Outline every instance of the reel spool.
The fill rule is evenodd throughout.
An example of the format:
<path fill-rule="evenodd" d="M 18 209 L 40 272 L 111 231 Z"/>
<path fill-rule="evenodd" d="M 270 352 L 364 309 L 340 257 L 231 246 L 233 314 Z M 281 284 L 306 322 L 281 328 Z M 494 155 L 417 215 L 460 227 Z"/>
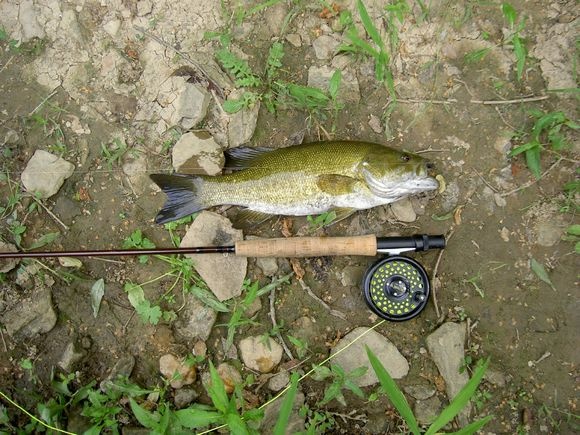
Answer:
<path fill-rule="evenodd" d="M 418 315 L 426 306 L 430 292 L 429 280 L 425 269 L 416 261 L 410 258 L 402 256 L 389 256 L 372 265 L 365 274 L 363 281 L 363 287 L 365 300 L 370 309 L 381 318 L 392 321 L 403 321 L 411 319 Z"/>

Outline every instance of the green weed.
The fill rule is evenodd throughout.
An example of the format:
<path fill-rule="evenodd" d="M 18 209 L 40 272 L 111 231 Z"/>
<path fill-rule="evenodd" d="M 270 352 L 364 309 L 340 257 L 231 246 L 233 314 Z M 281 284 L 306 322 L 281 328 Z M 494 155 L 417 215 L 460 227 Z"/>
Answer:
<path fill-rule="evenodd" d="M 422 433 L 415 417 L 405 397 L 397 385 L 377 357 L 373 353 L 367 346 L 367 355 L 384 391 L 407 424 L 410 432 L 414 435 L 418 435 Z M 459 413 L 469 402 L 474 396 L 486 370 L 489 363 L 489 358 L 487 360 L 479 364 L 471 378 L 464 387 L 455 397 L 451 402 L 436 418 L 424 434 L 428 435 L 432 435 L 437 433 Z M 494 417 L 488 416 L 466 426 L 457 433 L 466 434 L 474 434 L 488 423 Z"/>
<path fill-rule="evenodd" d="M 293 344 L 296 350 L 299 359 L 303 359 L 307 354 L 309 350 L 308 348 L 308 344 L 306 341 L 290 335 L 287 335 L 288 340 Z"/>
<path fill-rule="evenodd" d="M 524 153 L 527 165 L 530 170 L 538 180 L 541 176 L 541 151 L 545 149 L 547 144 L 552 150 L 557 152 L 569 147 L 562 132 L 564 126 L 573 130 L 578 130 L 580 125 L 571 120 L 562 111 L 550 112 L 545 112 L 538 110 L 531 110 L 530 113 L 535 120 L 534 125 L 531 132 L 529 141 L 514 148 L 508 155 L 511 157 Z"/>
<path fill-rule="evenodd" d="M 580 205 L 578 203 L 576 198 L 580 195 L 580 180 L 576 179 L 567 183 L 563 186 L 564 195 L 564 199 L 560 207 L 560 213 L 575 213 L 580 211 Z M 575 171 L 578 176 L 580 173 L 580 168 Z"/>
<path fill-rule="evenodd" d="M 329 211 L 316 216 L 307 215 L 307 221 L 312 231 L 315 231 L 320 229 L 331 224 L 337 218 L 336 211 Z"/>
<path fill-rule="evenodd" d="M 170 238 L 174 246 L 177 247 L 181 244 L 181 239 L 175 232 L 179 226 L 188 224 L 192 222 L 198 214 L 193 214 L 177 220 L 164 224 L 164 228 L 169 232 Z"/>
<path fill-rule="evenodd" d="M 332 382 L 325 390 L 324 398 L 317 404 L 321 406 L 328 403 L 332 400 L 335 399 L 344 406 L 346 406 L 346 402 L 341 390 L 346 389 L 351 391 L 360 398 L 365 398 L 364 392 L 355 384 L 355 379 L 364 375 L 367 371 L 367 367 L 360 367 L 348 373 L 347 373 L 338 365 L 331 364 L 329 368 L 325 366 L 314 366 L 314 372 L 311 377 L 315 380 L 320 381 L 331 378 Z"/>
<path fill-rule="evenodd" d="M 523 39 L 521 38 L 520 33 L 525 26 L 525 17 L 518 22 L 516 9 L 511 4 L 507 3 L 502 3 L 501 8 L 504 16 L 510 28 L 511 34 L 506 38 L 504 42 L 512 44 L 514 53 L 516 58 L 516 65 L 517 79 L 520 80 L 522 79 L 527 54 L 527 50 Z"/>
<path fill-rule="evenodd" d="M 131 233 L 131 235 L 124 239 L 122 245 L 122 249 L 154 249 L 155 245 L 152 241 L 145 237 L 139 228 Z M 143 264 L 147 262 L 150 256 L 147 255 L 138 255 L 138 261 Z"/>
<path fill-rule="evenodd" d="M 566 236 L 565 234 L 564 240 L 569 241 L 575 243 L 575 252 L 580 255 L 580 225 L 576 224 L 573 225 L 569 226 L 566 231 Z"/>
<path fill-rule="evenodd" d="M 109 170 L 112 170 L 114 164 L 120 165 L 124 156 L 129 153 L 133 154 L 132 150 L 128 146 L 125 141 L 119 138 L 115 138 L 111 143 L 106 144 L 102 143 L 101 146 L 101 156 L 105 161 Z"/>
<path fill-rule="evenodd" d="M 399 36 L 398 38 L 399 25 L 403 24 L 406 16 L 407 16 L 411 9 L 407 1 L 405 0 L 395 0 L 394 2 L 386 6 L 385 9 L 387 13 L 387 28 L 389 37 L 391 53 L 396 53 L 398 50 Z"/>
<path fill-rule="evenodd" d="M 334 417 L 329 412 L 321 410 L 314 410 L 305 405 L 300 410 L 299 414 L 306 419 L 306 435 L 316 435 L 326 433 L 334 427 L 336 423 Z"/>

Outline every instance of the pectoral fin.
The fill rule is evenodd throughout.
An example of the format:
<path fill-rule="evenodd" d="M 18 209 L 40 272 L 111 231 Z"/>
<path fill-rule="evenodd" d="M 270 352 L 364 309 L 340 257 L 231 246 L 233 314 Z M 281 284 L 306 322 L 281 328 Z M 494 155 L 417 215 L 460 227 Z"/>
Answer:
<path fill-rule="evenodd" d="M 354 188 L 358 180 L 347 176 L 332 174 L 325 174 L 317 176 L 317 185 L 320 190 L 328 194 L 333 195 L 341 195 L 350 193 L 354 191 Z"/>
<path fill-rule="evenodd" d="M 264 222 L 272 217 L 273 215 L 265 213 L 255 211 L 248 209 L 243 209 L 232 219 L 232 223 L 234 227 L 239 229 L 246 230 L 256 226 Z"/>
<path fill-rule="evenodd" d="M 352 208 L 337 208 L 332 210 L 336 213 L 336 217 L 330 225 L 336 224 L 337 223 L 349 217 L 357 211 L 356 209 Z"/>

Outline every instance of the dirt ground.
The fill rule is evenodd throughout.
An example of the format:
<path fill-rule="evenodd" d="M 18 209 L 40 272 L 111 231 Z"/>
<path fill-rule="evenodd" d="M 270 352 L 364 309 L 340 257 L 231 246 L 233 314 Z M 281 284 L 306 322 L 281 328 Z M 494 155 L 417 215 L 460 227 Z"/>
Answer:
<path fill-rule="evenodd" d="M 578 3 L 571 1 L 512 1 L 528 54 L 519 80 L 509 25 L 497 1 L 407 1 L 411 7 L 397 24 L 399 41 L 390 57 L 397 103 L 375 76 L 373 60 L 363 56 L 336 55 L 338 44 L 331 43 L 330 54 L 315 49 L 320 36 L 347 42 L 339 17 L 341 11 L 350 10 L 362 33 L 355 2 L 241 1 L 244 16 L 234 1 L 187 2 L 120 0 L 109 2 L 90 0 L 48 2 L 7 0 L 0 6 L 2 31 L 0 46 L 1 240 L 28 248 L 48 233 L 61 233 L 42 250 L 117 249 L 137 229 L 158 246 L 172 246 L 169 232 L 153 221 L 165 198 L 146 177 L 150 173 L 171 171 L 171 147 L 183 133 L 202 129 L 211 132 L 222 150 L 232 145 L 233 116 L 225 127 L 217 103 L 224 100 L 207 88 L 208 114 L 192 126 L 164 112 L 159 91 L 177 69 L 190 66 L 184 54 L 211 72 L 220 68 L 215 58 L 220 39 L 204 37 L 205 32 L 231 36 L 231 51 L 247 60 L 253 71 L 262 74 L 272 41 L 284 42 L 281 76 L 287 82 L 306 85 L 310 66 L 344 69 L 343 86 L 357 82 L 354 94 L 340 87 L 345 103 L 337 112 L 311 113 L 298 107 L 269 112 L 263 100 L 247 146 L 280 147 L 299 142 L 338 139 L 374 141 L 428 156 L 445 180 L 445 191 L 411 201 L 416 217 L 401 223 L 387 206 L 363 211 L 326 229 L 311 230 L 305 217 L 292 218 L 291 235 L 447 234 L 446 250 L 412 254 L 434 278 L 435 295 L 420 316 L 408 322 L 385 324 L 378 328 L 410 362 L 411 371 L 399 384 L 405 386 L 420 380 L 441 387 L 437 368 L 426 352 L 425 338 L 444 321 L 467 322 L 465 351 L 467 367 L 488 356 L 497 379 L 488 378 L 480 387 L 472 416 L 495 415 L 482 433 L 576 433 L 578 429 L 578 332 L 580 328 L 576 240 L 566 230 L 578 222 L 578 190 L 564 189 L 578 178 L 579 143 L 572 129 L 562 126 L 561 133 L 570 146 L 556 151 L 542 134 L 542 178 L 534 178 L 522 156 L 508 157 L 509 150 L 530 140 L 535 121 L 530 111 L 563 112 L 569 120 L 578 120 Z M 55 394 L 50 380 L 64 371 L 58 364 L 68 343 L 78 343 L 82 354 L 70 368 L 75 388 L 104 379 L 121 356 L 135 356 L 131 381 L 150 389 L 160 382 L 158 358 L 165 353 L 191 354 L 193 342 L 179 337 L 170 318 L 146 325 L 135 313 L 123 288 L 127 282 L 144 283 L 168 272 L 166 263 L 152 259 L 143 265 L 135 258 L 83 259 L 81 269 L 65 268 L 55 259 L 22 261 L 14 270 L 0 274 L 0 315 L 31 299 L 40 281 L 50 289 L 57 324 L 45 334 L 9 335 L 10 325 L 0 324 L 0 390 L 34 413 Z M 358 279 L 375 260 L 358 256 L 300 260 L 305 283 L 333 309 L 346 313 L 346 319 L 336 318 L 307 294 L 294 276 L 277 290 L 276 316 L 284 336 L 298 332 L 297 320 L 306 316 L 316 320 L 308 340 L 308 365 L 324 360 L 338 339 L 357 326 L 372 326 L 377 320 L 365 306 Z M 398 433 L 402 427 L 384 398 L 371 402 L 347 393 L 348 409 L 333 401 L 319 408 L 335 418 L 327 433 Z M 76 167 L 55 196 L 37 202 L 21 184 L 21 174 L 36 149 L 59 155 Z M 145 288 L 146 298 L 160 301 L 161 309 L 179 313 L 183 295 L 175 288 L 173 297 L 160 299 L 174 282 L 168 278 Z M 220 313 L 206 345 L 208 358 L 216 363 L 229 359 L 220 345 L 230 314 Z M 254 324 L 238 328 L 235 340 L 272 331 L 268 296 L 264 296 Z M 29 418 L 1 400 L 0 432 L 26 426 Z M 365 2 L 385 41 L 389 41 L 387 1 Z M 289 221 L 275 218 L 246 233 L 262 237 L 281 237 Z M 323 384 L 308 379 L 300 385 L 311 410 L 324 394 Z M 90 300 L 91 286 L 102 277 L 106 290 L 96 318 Z M 246 277 L 264 285 L 271 281 L 252 258 Z M 259 404 L 272 395 L 256 384 L 245 385 Z M 217 72 L 216 80 L 228 94 L 235 87 L 225 72 Z M 275 277 L 294 271 L 289 261 L 280 258 Z M 199 379 L 193 386 L 203 403 L 210 403 Z M 486 49 L 484 57 L 474 62 L 465 55 Z M 389 416 L 385 425 L 372 429 L 377 416 Z M 542 271 L 530 264 L 542 265 L 552 284 L 541 280 Z M 65 411 L 60 422 L 65 427 L 73 412 Z M 102 150 L 118 151 L 120 142 L 126 148 L 113 157 Z M 131 417 L 120 426 L 138 425 Z M 446 403 L 443 387 L 435 393 Z M 174 231 L 182 237 L 185 224 Z"/>

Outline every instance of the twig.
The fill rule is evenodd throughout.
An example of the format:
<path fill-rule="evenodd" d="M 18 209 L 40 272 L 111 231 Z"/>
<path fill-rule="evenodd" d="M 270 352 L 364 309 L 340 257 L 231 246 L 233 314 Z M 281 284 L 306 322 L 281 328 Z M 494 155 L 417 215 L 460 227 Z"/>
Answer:
<path fill-rule="evenodd" d="M 33 196 L 32 197 L 35 202 L 43 208 L 47 214 L 67 231 L 71 229 L 65 224 L 52 212 L 42 203 L 42 201 L 37 198 Z"/>
<path fill-rule="evenodd" d="M 498 108 L 500 107 L 495 107 L 495 110 L 500 118 L 504 123 L 507 126 L 515 132 L 517 129 L 507 121 L 501 112 L 502 111 Z"/>
<path fill-rule="evenodd" d="M 311 297 L 314 299 L 326 309 L 330 312 L 330 314 L 343 320 L 346 320 L 346 315 L 339 311 L 333 309 L 321 299 L 316 295 L 313 292 L 308 285 L 306 285 L 302 279 L 298 280 L 303 290 L 305 290 L 309 295 Z"/>
<path fill-rule="evenodd" d="M 123 326 L 123 333 L 124 335 L 127 331 L 128 326 L 130 322 L 134 316 L 136 312 L 137 311 L 133 309 L 133 310 L 129 318 L 125 324 Z"/>
<path fill-rule="evenodd" d="M 6 343 L 2 329 L 4 328 L 0 327 L 0 337 L 1 337 L 4 349 L 4 352 L 8 352 L 7 346 Z"/>
<path fill-rule="evenodd" d="M 345 414 L 337 412 L 329 412 L 327 413 L 333 416 L 338 417 L 339 417 L 346 423 L 347 418 L 349 420 L 360 421 L 365 423 L 368 422 L 368 418 L 363 414 L 361 414 L 355 415 L 357 411 L 356 410 L 352 410 L 347 414 Z"/>
<path fill-rule="evenodd" d="M 273 326 L 274 330 L 276 330 L 276 336 L 280 341 L 283 348 L 287 356 L 292 360 L 294 359 L 292 354 L 281 335 L 277 330 L 277 324 L 275 312 L 275 293 L 277 289 L 273 288 L 270 293 L 269 297 L 270 309 L 270 316 Z"/>
<path fill-rule="evenodd" d="M 497 193 L 498 191 L 498 189 L 496 188 L 487 181 L 475 168 L 471 168 L 479 177 L 493 192 Z"/>
<path fill-rule="evenodd" d="M 118 264 L 124 265 L 126 262 L 120 260 L 116 260 L 99 257 L 94 257 L 90 256 L 92 257 L 86 257 L 93 260 L 103 261 L 104 262 Z"/>
<path fill-rule="evenodd" d="M 0 69 L 0 73 L 2 73 L 8 66 L 12 61 L 13 60 L 15 56 L 14 55 L 10 57 L 7 62 L 3 65 L 2 69 Z"/>
<path fill-rule="evenodd" d="M 514 104 L 540 101 L 545 100 L 549 98 L 548 94 L 541 96 L 537 96 L 525 97 L 507 100 L 480 100 L 472 99 L 467 102 L 471 104 L 496 105 Z M 459 100 L 452 98 L 444 100 L 426 99 L 419 99 L 411 98 L 409 99 L 397 99 L 397 102 L 410 104 L 417 103 L 440 104 L 454 104 L 459 102 Z"/>
<path fill-rule="evenodd" d="M 437 286 L 434 280 L 437 278 L 437 274 L 439 267 L 444 251 L 445 250 L 440 250 L 433 270 L 432 276 L 433 286 L 432 291 L 433 301 L 437 317 L 440 320 L 441 314 L 438 304 L 437 295 Z M 452 228 L 446 236 L 446 242 L 449 242 L 455 232 L 455 228 Z"/>
<path fill-rule="evenodd" d="M 417 103 L 442 104 L 449 104 L 458 103 L 457 99 L 438 100 L 428 99 L 416 99 L 412 98 L 410 99 L 397 99 L 396 101 L 400 103 L 412 104 Z"/>
<path fill-rule="evenodd" d="M 35 112 L 41 108 L 45 103 L 57 93 L 57 90 L 55 89 L 45 98 L 28 114 L 28 117 L 32 116 Z"/>
<path fill-rule="evenodd" d="M 501 197 L 506 197 L 511 195 L 517 192 L 525 189 L 535 184 L 539 181 L 561 162 L 565 158 L 560 157 L 557 161 L 550 166 L 539 178 L 528 182 L 523 185 L 508 192 L 504 193 L 501 194 Z"/>
<path fill-rule="evenodd" d="M 149 32 L 145 29 L 139 26 L 134 26 L 134 29 L 165 47 L 175 52 L 196 69 L 203 77 L 206 80 L 210 83 L 212 87 L 216 89 L 219 93 L 221 98 L 224 98 L 223 90 L 209 75 L 203 67 L 192 59 L 185 53 L 169 44 L 159 37 Z"/>

